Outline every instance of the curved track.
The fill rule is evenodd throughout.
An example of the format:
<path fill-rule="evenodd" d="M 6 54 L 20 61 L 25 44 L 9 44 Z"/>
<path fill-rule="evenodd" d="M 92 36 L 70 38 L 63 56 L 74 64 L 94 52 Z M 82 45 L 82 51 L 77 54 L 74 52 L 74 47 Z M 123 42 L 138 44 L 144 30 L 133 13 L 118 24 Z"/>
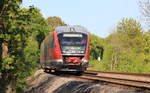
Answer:
<path fill-rule="evenodd" d="M 129 86 L 130 88 L 130 86 L 138 88 L 146 89 L 150 90 L 150 74 L 144 74 L 130 73 L 114 72 L 110 72 L 96 71 L 92 71 L 88 70 L 90 71 L 85 71 L 85 73 L 80 76 L 78 76 L 76 77 L 83 80 L 94 81 L 102 81 L 115 84 Z"/>

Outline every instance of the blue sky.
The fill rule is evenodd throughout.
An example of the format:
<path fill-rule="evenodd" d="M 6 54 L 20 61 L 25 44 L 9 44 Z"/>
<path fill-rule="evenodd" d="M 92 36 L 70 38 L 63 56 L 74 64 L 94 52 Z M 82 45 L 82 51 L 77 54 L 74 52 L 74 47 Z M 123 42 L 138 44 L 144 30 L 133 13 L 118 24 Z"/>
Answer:
<path fill-rule="evenodd" d="M 138 21 L 142 22 L 141 17 L 140 9 L 138 5 L 139 5 L 138 0 L 23 0 L 22 8 L 23 7 L 27 7 L 31 5 L 33 5 L 38 8 L 41 9 L 41 12 L 44 16 L 46 18 L 50 16 L 58 16 L 62 18 L 65 23 L 72 25 L 81 25 L 87 28 L 90 32 L 95 34 L 101 37 L 107 37 L 113 30 L 119 21 L 123 18 L 133 18 L 137 20 Z"/>

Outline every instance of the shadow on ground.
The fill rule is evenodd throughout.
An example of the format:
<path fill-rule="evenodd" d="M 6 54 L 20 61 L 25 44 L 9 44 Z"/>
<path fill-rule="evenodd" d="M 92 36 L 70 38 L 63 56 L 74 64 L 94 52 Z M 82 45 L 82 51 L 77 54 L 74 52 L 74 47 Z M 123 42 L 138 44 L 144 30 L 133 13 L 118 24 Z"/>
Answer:
<path fill-rule="evenodd" d="M 75 73 L 69 72 L 64 72 L 50 73 L 46 73 L 42 71 L 44 70 L 40 70 L 35 73 L 34 77 L 31 78 L 27 80 L 28 86 L 26 91 L 25 89 L 25 93 L 150 93 L 150 92 L 143 92 L 135 91 L 127 89 L 120 88 L 118 87 L 114 87 L 110 85 L 107 85 L 102 82 L 86 82 L 78 81 L 74 78 L 70 77 L 70 75 L 76 75 Z"/>
<path fill-rule="evenodd" d="M 52 92 L 55 93 L 141 93 L 143 92 L 139 92 L 125 89 L 121 88 L 114 87 L 107 85 L 102 85 L 94 83 L 87 82 L 77 81 L 71 81 L 67 82 L 66 84 L 64 84 Z"/>

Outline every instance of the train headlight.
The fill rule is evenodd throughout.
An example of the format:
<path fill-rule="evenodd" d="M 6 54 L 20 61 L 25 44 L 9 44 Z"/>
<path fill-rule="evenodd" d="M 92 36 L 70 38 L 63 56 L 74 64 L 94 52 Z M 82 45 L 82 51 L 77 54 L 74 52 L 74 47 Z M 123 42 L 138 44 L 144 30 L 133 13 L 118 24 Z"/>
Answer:
<path fill-rule="evenodd" d="M 87 63 L 88 61 L 89 60 L 82 59 L 83 64 L 84 63 Z"/>
<path fill-rule="evenodd" d="M 63 51 L 63 53 L 66 53 L 66 51 Z"/>
<path fill-rule="evenodd" d="M 82 59 L 82 66 L 88 66 L 89 63 L 88 60 Z"/>
<path fill-rule="evenodd" d="M 80 51 L 80 53 L 84 53 L 84 51 Z"/>

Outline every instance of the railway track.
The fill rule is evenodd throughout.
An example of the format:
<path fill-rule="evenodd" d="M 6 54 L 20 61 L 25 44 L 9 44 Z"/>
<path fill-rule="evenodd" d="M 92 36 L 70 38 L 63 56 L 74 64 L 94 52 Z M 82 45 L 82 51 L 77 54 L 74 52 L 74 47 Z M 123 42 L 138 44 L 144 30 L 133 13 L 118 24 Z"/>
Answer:
<path fill-rule="evenodd" d="M 101 81 L 109 83 L 117 84 L 118 85 L 122 85 L 130 87 L 140 88 L 142 89 L 146 89 L 150 90 L 150 74 L 143 74 L 131 73 L 127 73 L 113 72 L 109 72 L 97 71 L 93 71 L 87 70 L 89 71 L 84 71 L 86 72 L 82 75 L 80 76 L 77 76 L 77 78 L 87 81 Z"/>

